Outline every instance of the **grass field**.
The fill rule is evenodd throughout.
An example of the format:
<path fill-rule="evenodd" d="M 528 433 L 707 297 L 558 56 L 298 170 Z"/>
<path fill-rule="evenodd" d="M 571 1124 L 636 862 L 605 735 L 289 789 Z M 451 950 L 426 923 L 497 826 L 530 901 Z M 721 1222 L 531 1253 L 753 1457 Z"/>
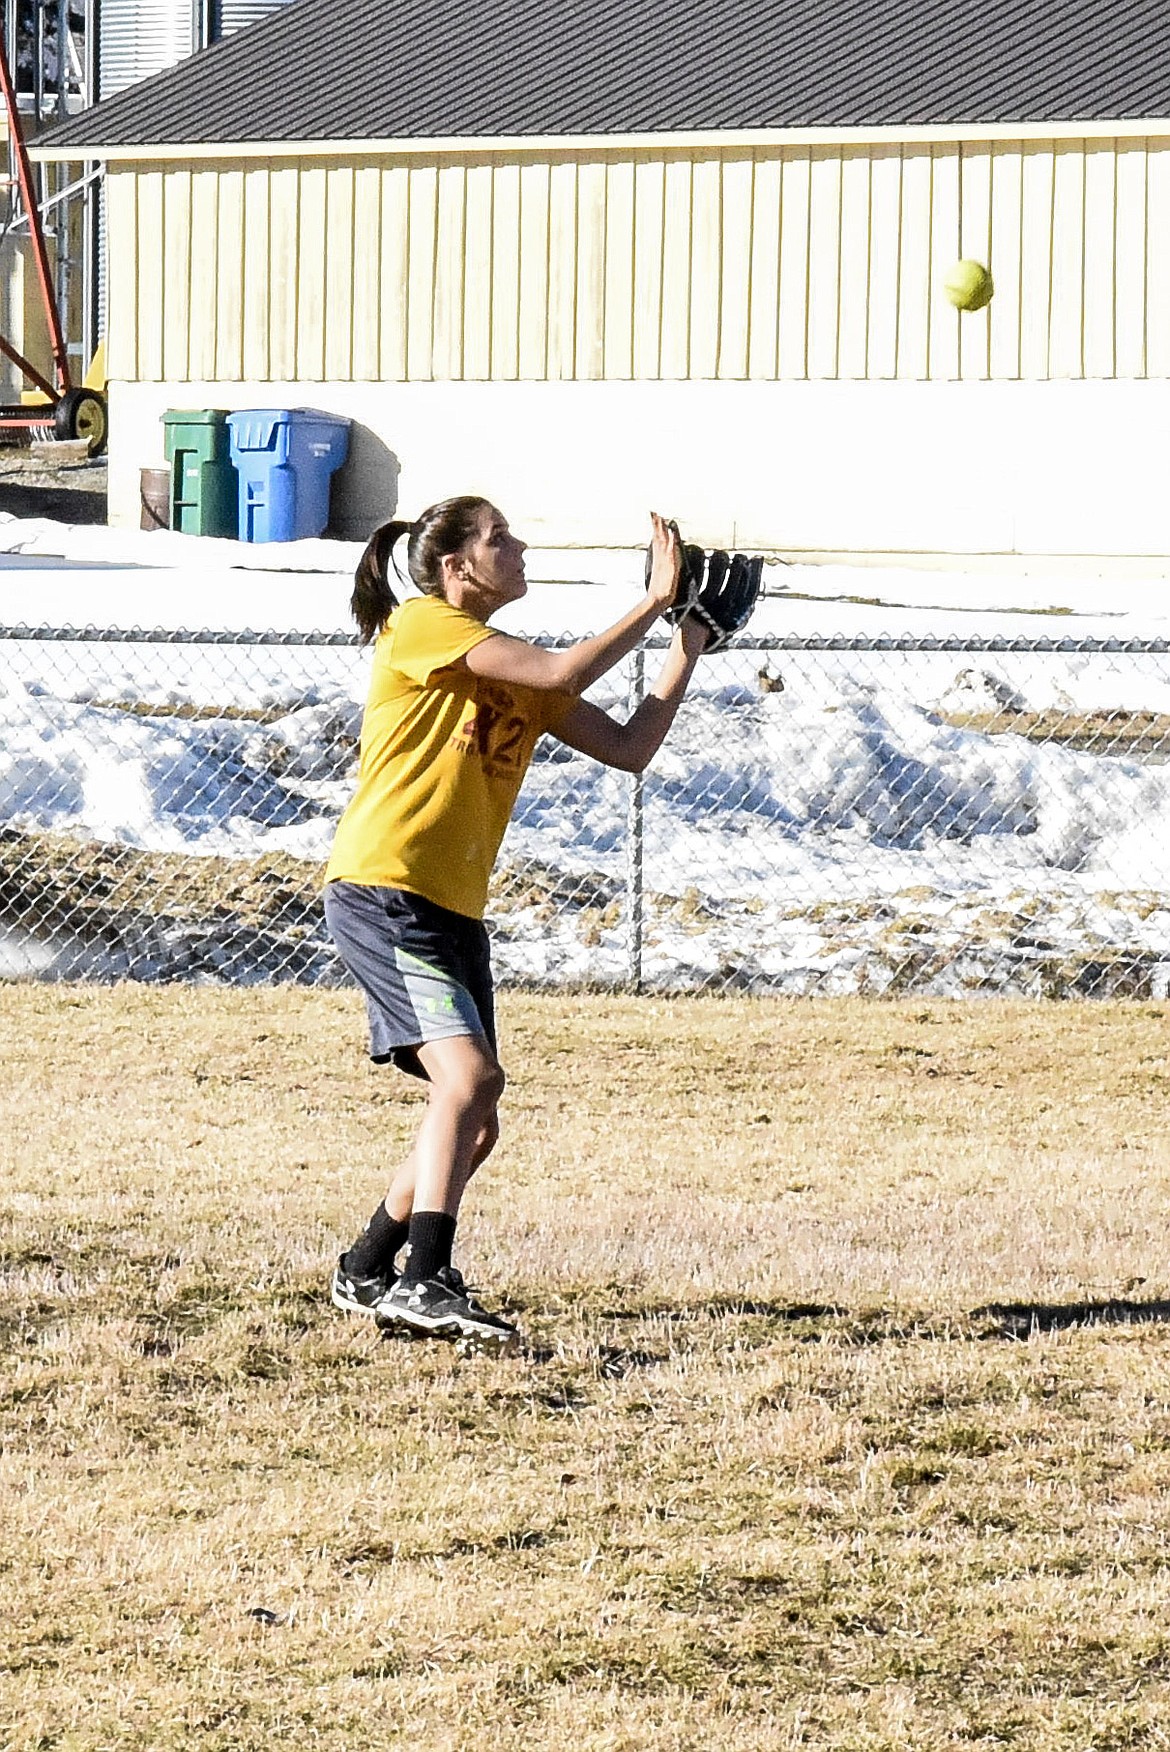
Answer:
<path fill-rule="evenodd" d="M 390 1342 L 330 1309 L 323 1290 L 337 1250 L 372 1207 L 417 1118 L 416 1091 L 364 1062 L 357 998 L 309 991 L 6 986 L 4 990 L 0 1318 L 0 1746 L 11 1752 L 473 1749 L 1021 1748 L 1083 1752 L 1170 1747 L 1170 1152 L 1167 1006 L 643 1000 L 504 995 L 505 1136 L 469 1198 L 458 1261 L 491 1298 L 517 1311 L 530 1343 L 521 1359 L 460 1361 L 444 1346 Z"/>

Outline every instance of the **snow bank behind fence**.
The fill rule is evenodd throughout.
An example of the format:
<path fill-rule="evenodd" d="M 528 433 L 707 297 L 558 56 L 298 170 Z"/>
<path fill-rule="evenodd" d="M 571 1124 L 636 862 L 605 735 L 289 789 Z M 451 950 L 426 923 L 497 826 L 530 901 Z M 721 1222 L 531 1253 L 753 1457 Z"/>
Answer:
<path fill-rule="evenodd" d="M 776 993 L 1166 995 L 1170 989 L 1170 643 L 1163 639 L 798 635 L 749 639 L 704 662 L 667 745 L 641 779 L 603 769 L 548 739 L 539 748 L 501 859 L 490 903 L 497 969 L 504 980 L 659 989 L 744 989 Z M 335 982 L 344 978 L 322 928 L 318 885 L 335 823 L 350 791 L 369 656 L 342 632 L 241 634 L 0 628 L 0 972 L 47 978 Z M 601 704 L 627 711 L 655 671 L 654 649 L 636 655 L 594 692 Z"/>

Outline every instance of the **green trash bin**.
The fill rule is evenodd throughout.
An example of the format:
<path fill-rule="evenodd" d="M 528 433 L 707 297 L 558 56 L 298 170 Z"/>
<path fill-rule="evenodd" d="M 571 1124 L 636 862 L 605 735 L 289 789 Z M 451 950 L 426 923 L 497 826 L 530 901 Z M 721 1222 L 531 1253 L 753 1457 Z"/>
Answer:
<path fill-rule="evenodd" d="M 162 415 L 165 431 L 165 454 L 171 465 L 171 530 L 192 534 L 238 538 L 238 477 L 231 458 L 226 410 L 207 409 L 181 411 L 169 410 Z"/>

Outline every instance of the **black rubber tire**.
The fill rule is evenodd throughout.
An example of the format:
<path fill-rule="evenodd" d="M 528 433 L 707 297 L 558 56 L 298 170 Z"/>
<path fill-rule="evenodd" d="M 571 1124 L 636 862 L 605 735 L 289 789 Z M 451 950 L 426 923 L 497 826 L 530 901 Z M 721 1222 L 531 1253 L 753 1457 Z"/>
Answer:
<path fill-rule="evenodd" d="M 108 434 L 107 406 L 104 396 L 99 392 L 89 388 L 80 387 L 69 390 L 56 405 L 54 412 L 54 436 L 60 441 L 82 438 L 86 440 L 88 455 L 95 458 L 105 451 Z"/>

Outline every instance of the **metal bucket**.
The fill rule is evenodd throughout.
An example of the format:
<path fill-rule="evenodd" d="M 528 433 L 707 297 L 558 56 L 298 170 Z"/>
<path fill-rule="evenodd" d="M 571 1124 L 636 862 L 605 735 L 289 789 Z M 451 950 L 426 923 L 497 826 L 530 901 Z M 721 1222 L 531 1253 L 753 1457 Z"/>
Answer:
<path fill-rule="evenodd" d="M 171 519 L 171 472 L 169 468 L 143 468 L 140 472 L 140 528 L 144 530 L 169 529 Z"/>

